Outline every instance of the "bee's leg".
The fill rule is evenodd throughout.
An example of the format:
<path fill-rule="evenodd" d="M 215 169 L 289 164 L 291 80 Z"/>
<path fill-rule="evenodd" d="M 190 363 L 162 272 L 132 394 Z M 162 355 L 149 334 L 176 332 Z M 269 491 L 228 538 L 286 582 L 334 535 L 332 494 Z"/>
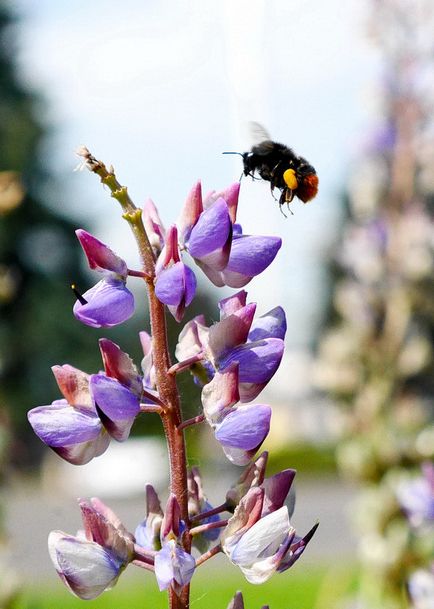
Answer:
<path fill-rule="evenodd" d="M 254 175 L 254 170 L 253 172 L 249 172 L 247 173 L 243 172 L 240 177 L 239 182 L 242 179 L 243 175 L 249 176 L 253 179 L 251 180 L 259 180 L 262 178 L 259 178 Z"/>
<path fill-rule="evenodd" d="M 276 197 L 274 195 L 274 190 L 277 186 L 276 179 L 275 180 L 274 169 L 273 171 L 270 178 L 270 187 L 271 193 L 274 199 L 275 200 L 277 201 Z"/>
<path fill-rule="evenodd" d="M 285 202 L 288 210 L 292 216 L 293 214 L 294 216 L 293 212 L 289 206 L 289 205 L 293 199 L 294 195 L 294 193 L 291 189 L 287 188 L 285 188 L 282 192 L 282 194 L 279 201 L 279 205 L 282 207 Z"/>
<path fill-rule="evenodd" d="M 279 200 L 274 196 L 274 191 L 275 185 L 272 181 L 270 184 L 270 190 L 273 197 L 275 201 Z"/>
<path fill-rule="evenodd" d="M 279 209 L 282 214 L 286 219 L 287 217 L 283 210 L 283 206 L 285 202 L 285 194 L 283 191 L 282 193 L 279 200 Z"/>

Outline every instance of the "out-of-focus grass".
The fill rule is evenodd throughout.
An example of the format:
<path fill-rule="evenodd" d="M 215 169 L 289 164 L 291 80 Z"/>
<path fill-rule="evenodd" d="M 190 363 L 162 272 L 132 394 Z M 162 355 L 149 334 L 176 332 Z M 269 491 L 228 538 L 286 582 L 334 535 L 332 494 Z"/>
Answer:
<path fill-rule="evenodd" d="M 249 585 L 238 572 L 213 565 L 205 565 L 193 579 L 191 595 L 191 609 L 225 609 L 236 590 L 242 590 L 246 609 L 259 609 L 265 604 L 269 604 L 271 609 L 334 609 L 340 605 L 338 598 L 348 594 L 354 588 L 356 577 L 354 568 L 347 566 L 334 567 L 303 565 L 301 561 L 294 569 L 289 572 L 274 576 L 271 580 L 260 586 Z M 76 609 L 80 607 L 94 609 L 167 609 L 167 594 L 159 592 L 155 581 L 149 573 L 143 573 L 143 579 L 132 578 L 128 581 L 120 581 L 114 590 L 105 593 L 97 599 L 85 602 L 73 596 L 64 589 L 61 583 L 48 587 L 43 586 L 26 591 L 17 609 Z"/>
<path fill-rule="evenodd" d="M 270 452 L 267 468 L 267 476 L 271 472 L 277 472 L 289 467 L 297 470 L 299 476 L 313 476 L 327 474 L 336 474 L 335 445 L 319 445 L 308 443 L 292 444 L 287 450 L 274 450 Z"/>

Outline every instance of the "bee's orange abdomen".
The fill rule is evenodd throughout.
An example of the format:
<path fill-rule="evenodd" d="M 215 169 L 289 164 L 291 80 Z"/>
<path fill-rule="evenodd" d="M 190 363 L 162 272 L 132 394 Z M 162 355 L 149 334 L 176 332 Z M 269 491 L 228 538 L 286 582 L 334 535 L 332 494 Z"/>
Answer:
<path fill-rule="evenodd" d="M 304 177 L 302 181 L 299 181 L 299 185 L 296 192 L 296 196 L 305 203 L 309 201 L 315 197 L 318 191 L 318 182 L 319 184 L 318 176 L 313 173 Z"/>

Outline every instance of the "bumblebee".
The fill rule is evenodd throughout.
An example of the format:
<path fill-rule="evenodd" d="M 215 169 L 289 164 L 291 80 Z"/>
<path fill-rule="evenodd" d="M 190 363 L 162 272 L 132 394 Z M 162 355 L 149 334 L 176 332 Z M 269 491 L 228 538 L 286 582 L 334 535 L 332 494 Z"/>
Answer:
<path fill-rule="evenodd" d="M 305 203 L 314 198 L 318 191 L 318 177 L 313 166 L 305 159 L 296 155 L 291 148 L 271 140 L 261 126 L 253 123 L 253 131 L 262 136 L 258 144 L 254 145 L 249 152 L 241 153 L 236 153 L 242 156 L 244 169 L 242 175 L 250 176 L 254 179 L 262 179 L 270 182 L 271 193 L 276 188 L 282 193 L 278 201 L 281 211 L 284 204 L 289 205 L 295 196 Z M 257 172 L 260 178 L 255 177 Z"/>

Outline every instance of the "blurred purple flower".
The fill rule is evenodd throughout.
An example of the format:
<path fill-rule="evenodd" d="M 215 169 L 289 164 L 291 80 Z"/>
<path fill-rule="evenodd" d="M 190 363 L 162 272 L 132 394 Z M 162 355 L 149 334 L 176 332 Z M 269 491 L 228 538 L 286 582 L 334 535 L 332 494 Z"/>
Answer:
<path fill-rule="evenodd" d="M 432 563 L 430 569 L 419 569 L 412 573 L 408 582 L 408 591 L 412 602 L 411 609 L 432 609 L 434 601 L 434 563 Z"/>
<path fill-rule="evenodd" d="M 429 462 L 422 463 L 422 476 L 414 479 L 401 482 L 397 490 L 397 497 L 399 502 L 406 514 L 412 526 L 417 527 L 424 525 L 432 525 L 434 520 L 434 464 Z"/>
<path fill-rule="evenodd" d="M 125 321 L 131 317 L 134 311 L 134 298 L 132 294 L 126 287 L 126 282 L 128 271 L 126 263 L 103 243 L 84 230 L 78 229 L 76 234 L 87 257 L 90 268 L 102 273 L 104 278 L 81 296 L 74 305 L 73 310 L 75 317 L 85 324 L 95 328 L 115 326 Z"/>

